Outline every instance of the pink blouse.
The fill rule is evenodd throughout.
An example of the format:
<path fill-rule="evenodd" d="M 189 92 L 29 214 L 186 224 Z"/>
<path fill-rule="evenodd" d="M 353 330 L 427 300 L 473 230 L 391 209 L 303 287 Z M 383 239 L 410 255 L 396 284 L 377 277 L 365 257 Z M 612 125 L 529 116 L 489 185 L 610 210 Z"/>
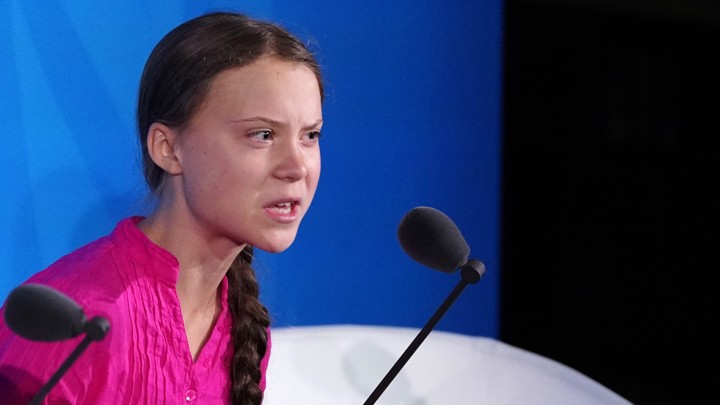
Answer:
<path fill-rule="evenodd" d="M 221 292 L 223 305 L 218 319 L 196 361 L 192 359 L 175 286 L 179 267 L 177 259 L 167 251 L 151 242 L 135 225 L 142 218 L 132 217 L 119 222 L 113 232 L 65 256 L 43 271 L 30 278 L 28 282 L 50 285 L 74 299 L 84 310 L 87 317 L 102 316 L 110 321 L 110 330 L 102 341 L 92 343 L 54 387 L 43 404 L 229 404 L 229 364 L 232 354 L 230 343 L 231 318 L 227 304 L 227 278 L 222 281 Z M 14 335 L 0 316 L 0 403 L 25 405 L 50 378 L 83 338 L 61 342 L 34 342 Z M 271 344 L 268 329 L 268 348 L 261 364 L 263 391 Z"/>

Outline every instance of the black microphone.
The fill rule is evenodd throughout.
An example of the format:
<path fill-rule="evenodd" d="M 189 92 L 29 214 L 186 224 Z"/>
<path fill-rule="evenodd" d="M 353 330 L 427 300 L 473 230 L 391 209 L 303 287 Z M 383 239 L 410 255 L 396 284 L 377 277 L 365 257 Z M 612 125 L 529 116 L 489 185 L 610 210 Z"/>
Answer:
<path fill-rule="evenodd" d="M 83 333 L 86 321 L 82 308 L 68 296 L 48 286 L 39 284 L 24 284 L 11 291 L 6 301 L 6 309 L 4 315 L 7 324 L 16 334 L 29 340 L 50 342 L 70 339 Z"/>
<path fill-rule="evenodd" d="M 84 333 L 85 337 L 43 387 L 38 392 L 28 404 L 36 405 L 41 403 L 44 398 L 88 346 L 91 342 L 102 340 L 109 330 L 109 321 L 102 317 L 94 317 L 88 321 L 81 307 L 68 296 L 51 287 L 39 284 L 28 283 L 15 288 L 8 296 L 5 305 L 4 319 L 6 323 L 14 333 L 29 340 L 49 342 L 70 339 Z"/>
<path fill-rule="evenodd" d="M 400 245 L 407 255 L 419 263 L 436 270 L 449 273 L 454 271 L 467 262 L 470 249 L 462 234 L 453 221 L 445 214 L 434 208 L 421 206 L 411 209 L 402 219 L 398 228 L 398 237 Z"/>
<path fill-rule="evenodd" d="M 429 207 L 416 207 L 407 213 L 401 221 L 398 230 L 398 237 L 402 248 L 412 259 L 426 266 L 443 272 L 450 273 L 460 268 L 461 272 L 461 279 L 445 300 L 422 329 L 365 402 L 364 405 L 373 405 L 386 389 L 468 284 L 476 284 L 485 272 L 485 266 L 481 261 L 474 259 L 467 260 L 470 249 L 461 233 L 452 220 L 439 210 Z"/>

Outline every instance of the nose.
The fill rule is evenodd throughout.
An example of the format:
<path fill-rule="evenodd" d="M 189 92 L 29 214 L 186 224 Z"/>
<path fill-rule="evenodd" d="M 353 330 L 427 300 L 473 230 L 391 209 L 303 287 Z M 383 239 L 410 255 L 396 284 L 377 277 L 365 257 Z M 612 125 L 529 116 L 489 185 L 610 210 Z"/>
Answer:
<path fill-rule="evenodd" d="M 291 182 L 298 181 L 306 177 L 308 173 L 307 160 L 306 152 L 302 150 L 302 146 L 294 142 L 288 142 L 281 148 L 274 171 L 274 176 L 280 179 Z"/>

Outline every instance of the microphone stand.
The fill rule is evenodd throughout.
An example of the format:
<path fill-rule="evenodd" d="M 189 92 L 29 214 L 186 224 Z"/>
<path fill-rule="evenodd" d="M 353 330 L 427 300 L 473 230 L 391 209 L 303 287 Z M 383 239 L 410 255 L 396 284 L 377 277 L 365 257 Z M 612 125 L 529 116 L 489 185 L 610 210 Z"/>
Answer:
<path fill-rule="evenodd" d="M 370 405 L 375 404 L 378 399 L 394 379 L 407 362 L 462 292 L 467 285 L 477 283 L 485 272 L 485 267 L 483 263 L 478 260 L 472 259 L 461 267 L 461 279 L 442 304 L 421 330 L 405 351 L 392 367 L 380 383 L 364 403 L 364 405 Z"/>
<path fill-rule="evenodd" d="M 28 405 L 39 405 L 64 374 L 66 373 L 71 366 L 93 341 L 98 341 L 103 339 L 109 330 L 109 324 L 108 320 L 102 317 L 93 317 L 85 326 L 85 330 L 86 334 L 84 338 L 63 363 L 48 381 L 35 395 Z"/>

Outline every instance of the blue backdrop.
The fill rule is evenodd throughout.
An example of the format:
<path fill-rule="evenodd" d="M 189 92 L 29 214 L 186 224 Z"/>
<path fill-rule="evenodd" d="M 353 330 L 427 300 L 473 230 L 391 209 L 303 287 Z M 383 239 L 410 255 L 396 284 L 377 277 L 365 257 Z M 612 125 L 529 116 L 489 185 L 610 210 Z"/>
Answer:
<path fill-rule="evenodd" d="M 471 248 L 471 257 L 485 261 L 488 271 L 480 283 L 467 289 L 436 328 L 496 338 L 498 333 L 501 61 L 501 0 L 450 1 L 431 0 L 371 1 L 208 1 L 98 2 L 5 0 L 0 3 L 0 118 L 3 197 L 0 202 L 0 298 L 4 299 L 11 289 L 64 254 L 110 231 L 121 217 L 146 212 L 146 190 L 141 174 L 135 138 L 134 109 L 137 84 L 145 59 L 158 39 L 179 23 L 210 10 L 229 9 L 276 21 L 310 43 L 323 66 L 327 92 L 324 108 L 323 169 L 318 194 L 293 247 L 278 255 L 259 253 L 256 264 L 264 300 L 277 326 L 353 323 L 421 327 L 459 280 L 459 273 L 447 275 L 422 267 L 403 254 L 395 234 L 402 216 L 414 206 L 425 205 L 441 209 L 457 223 Z"/>

